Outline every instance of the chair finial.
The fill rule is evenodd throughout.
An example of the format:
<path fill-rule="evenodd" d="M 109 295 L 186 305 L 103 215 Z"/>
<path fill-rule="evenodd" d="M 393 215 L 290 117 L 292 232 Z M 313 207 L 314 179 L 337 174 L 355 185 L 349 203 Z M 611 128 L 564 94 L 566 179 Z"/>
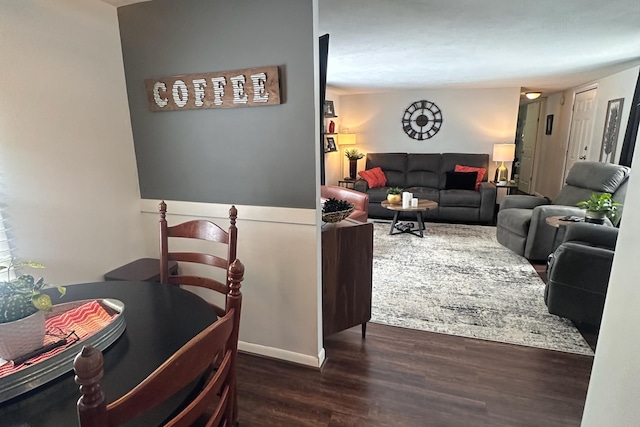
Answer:
<path fill-rule="evenodd" d="M 232 206 L 229 211 L 230 224 L 231 226 L 235 226 L 237 217 L 237 210 L 234 204 Z"/>
<path fill-rule="evenodd" d="M 85 345 L 79 354 L 74 359 L 73 366 L 75 373 L 75 381 L 80 387 L 81 397 L 78 403 L 78 409 L 81 419 L 87 411 L 92 412 L 99 410 L 104 410 L 105 401 L 105 397 L 102 391 L 100 381 L 104 374 L 103 366 L 104 360 L 102 353 L 90 345 Z"/>
<path fill-rule="evenodd" d="M 235 259 L 229 267 L 228 271 L 230 286 L 230 296 L 235 296 L 239 295 L 240 291 L 241 283 L 244 277 L 245 268 L 243 264 L 239 259 Z"/>
<path fill-rule="evenodd" d="M 163 199 L 159 205 L 159 209 L 161 220 L 162 220 L 166 218 L 166 214 L 167 206 Z"/>

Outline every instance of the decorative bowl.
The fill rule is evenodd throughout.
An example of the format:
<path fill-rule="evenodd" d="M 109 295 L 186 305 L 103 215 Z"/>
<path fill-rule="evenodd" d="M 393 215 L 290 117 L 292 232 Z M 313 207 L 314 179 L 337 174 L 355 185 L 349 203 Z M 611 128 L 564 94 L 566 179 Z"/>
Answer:
<path fill-rule="evenodd" d="M 343 220 L 349 216 L 354 210 L 354 206 L 352 204 L 351 207 L 345 210 L 325 213 L 322 213 L 322 221 L 328 223 L 336 223 Z"/>

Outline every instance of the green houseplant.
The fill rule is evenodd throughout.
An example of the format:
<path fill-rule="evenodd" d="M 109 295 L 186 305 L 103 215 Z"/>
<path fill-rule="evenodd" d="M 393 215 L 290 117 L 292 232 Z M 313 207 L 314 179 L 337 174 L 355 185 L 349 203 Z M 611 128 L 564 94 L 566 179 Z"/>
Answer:
<path fill-rule="evenodd" d="M 399 187 L 390 187 L 387 191 L 387 201 L 391 204 L 400 204 L 402 200 L 402 195 L 403 189 Z"/>
<path fill-rule="evenodd" d="M 345 149 L 345 155 L 349 160 L 349 175 L 351 179 L 356 179 L 357 169 L 357 161 L 363 158 L 364 154 L 360 152 L 357 148 L 352 149 Z"/>
<path fill-rule="evenodd" d="M 52 301 L 49 295 L 40 292 L 46 285 L 43 278 L 36 279 L 31 275 L 25 274 L 12 278 L 16 269 L 23 267 L 44 268 L 42 264 L 30 261 L 16 263 L 13 259 L 9 264 L 0 266 L 0 272 L 5 272 L 7 276 L 5 281 L 0 281 L 0 357 L 9 360 L 29 352 L 43 345 L 44 339 L 44 311 L 50 310 L 52 306 Z M 64 295 L 66 288 L 58 287 L 59 294 Z"/>
<path fill-rule="evenodd" d="M 613 201 L 610 193 L 592 193 L 591 197 L 587 200 L 578 202 L 577 206 L 586 210 L 585 215 L 585 221 L 599 224 L 603 224 L 605 217 L 610 219 L 613 224 L 617 225 L 619 221 L 619 213 L 618 208 L 622 206 L 622 204 Z"/>

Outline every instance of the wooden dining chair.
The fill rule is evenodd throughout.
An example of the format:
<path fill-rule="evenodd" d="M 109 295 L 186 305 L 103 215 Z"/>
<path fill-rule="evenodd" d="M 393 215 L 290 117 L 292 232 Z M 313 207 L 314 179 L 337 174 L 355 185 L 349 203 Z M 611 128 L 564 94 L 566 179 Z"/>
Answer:
<path fill-rule="evenodd" d="M 74 360 L 75 381 L 80 386 L 81 396 L 77 404 L 80 427 L 115 427 L 134 419 L 168 399 L 193 381 L 203 378 L 203 383 L 180 411 L 163 425 L 167 427 L 178 427 L 195 425 L 214 426 L 233 426 L 237 424 L 234 399 L 236 388 L 235 371 L 239 325 L 242 297 L 239 287 L 244 275 L 244 265 L 236 259 L 229 268 L 230 287 L 226 314 L 193 338 L 133 389 L 117 400 L 107 405 L 100 381 L 104 373 L 102 353 L 91 346 L 85 346 Z M 212 362 L 222 350 L 222 357 L 213 366 Z"/>
<path fill-rule="evenodd" d="M 169 227 L 166 220 L 167 204 L 163 201 L 159 204 L 160 218 L 160 283 L 179 285 L 188 285 L 210 289 L 226 296 L 229 292 L 229 279 L 224 283 L 213 278 L 193 275 L 171 275 L 169 269 L 169 262 L 173 261 L 207 265 L 214 268 L 219 268 L 226 271 L 236 258 L 237 240 L 237 230 L 236 226 L 237 210 L 233 205 L 229 211 L 230 226 L 227 232 L 213 222 L 206 220 L 193 220 Z M 181 238 L 198 239 L 227 245 L 226 259 L 209 253 L 186 252 L 170 252 L 169 247 L 169 238 Z M 217 304 L 210 302 L 218 315 L 222 316 L 226 313 L 226 309 Z"/>

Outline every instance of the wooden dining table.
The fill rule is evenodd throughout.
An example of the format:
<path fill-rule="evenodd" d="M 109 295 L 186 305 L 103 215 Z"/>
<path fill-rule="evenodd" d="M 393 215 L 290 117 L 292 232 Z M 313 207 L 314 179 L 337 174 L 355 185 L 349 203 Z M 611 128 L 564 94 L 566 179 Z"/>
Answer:
<path fill-rule="evenodd" d="M 108 403 L 112 402 L 133 388 L 193 337 L 217 320 L 216 314 L 211 306 L 199 296 L 175 286 L 149 282 L 107 281 L 66 286 L 66 294 L 60 298 L 54 296 L 54 304 L 78 300 L 111 298 L 122 301 L 125 307 L 124 312 L 126 328 L 120 337 L 103 352 L 105 374 L 101 384 Z M 0 425 L 4 427 L 66 427 L 77 426 L 76 402 L 80 396 L 78 386 L 74 381 L 73 369 L 70 365 L 68 373 L 35 389 L 0 404 Z M 136 427 L 157 426 L 181 405 L 197 384 L 193 384 L 176 396 L 129 424 Z"/>

